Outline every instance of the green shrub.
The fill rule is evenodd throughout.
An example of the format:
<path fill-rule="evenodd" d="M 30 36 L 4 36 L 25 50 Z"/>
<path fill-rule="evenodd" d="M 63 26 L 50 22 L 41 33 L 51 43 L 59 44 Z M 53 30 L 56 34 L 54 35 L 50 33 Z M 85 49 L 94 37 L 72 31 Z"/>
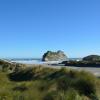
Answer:
<path fill-rule="evenodd" d="M 91 94 L 93 94 L 96 98 L 96 84 L 95 84 L 97 79 L 90 73 L 84 72 L 85 71 L 78 72 L 74 71 L 70 71 L 66 74 L 70 74 L 66 76 L 64 76 L 58 79 L 57 84 L 57 89 L 61 91 L 61 90 L 64 91 L 68 91 L 69 88 L 73 88 L 78 91 L 80 95 L 84 95 L 90 97 L 91 98 L 92 97 Z"/>
<path fill-rule="evenodd" d="M 54 100 L 53 94 L 54 96 L 54 94 L 49 93 L 42 99 L 45 100 Z"/>
<path fill-rule="evenodd" d="M 28 87 L 24 84 L 22 84 L 13 88 L 13 91 L 18 91 L 23 92 L 28 90 Z"/>
<path fill-rule="evenodd" d="M 67 70 L 66 67 L 62 67 L 59 71 L 59 72 L 64 74 L 68 72 L 68 68 Z"/>
<path fill-rule="evenodd" d="M 22 70 L 15 72 L 9 74 L 8 76 L 10 80 L 15 81 L 27 81 L 32 80 L 33 76 L 34 78 L 34 74 L 32 70 L 33 69 L 26 69 Z"/>
<path fill-rule="evenodd" d="M 58 78 L 57 85 L 57 89 L 60 90 L 64 90 L 65 91 L 69 89 L 72 85 L 72 79 L 68 77 L 64 77 L 59 79 Z"/>
<path fill-rule="evenodd" d="M 80 94 L 83 94 L 87 96 L 90 96 L 91 94 L 95 94 L 96 90 L 95 84 L 94 84 L 88 80 L 84 79 L 78 79 L 75 84 L 74 87 L 78 90 Z"/>
<path fill-rule="evenodd" d="M 84 95 L 83 97 L 80 96 L 77 91 L 71 88 L 69 89 L 67 90 L 69 91 L 64 92 L 66 91 L 53 91 L 49 93 L 45 96 L 43 100 L 88 100 L 90 99 L 85 99 Z"/>

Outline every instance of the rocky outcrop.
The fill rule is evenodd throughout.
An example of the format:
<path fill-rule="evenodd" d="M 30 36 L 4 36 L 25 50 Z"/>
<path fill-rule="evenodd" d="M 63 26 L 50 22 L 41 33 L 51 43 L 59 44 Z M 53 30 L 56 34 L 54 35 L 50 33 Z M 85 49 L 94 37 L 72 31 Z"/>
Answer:
<path fill-rule="evenodd" d="M 96 62 L 86 61 L 68 61 L 60 63 L 63 64 L 66 66 L 70 66 L 71 68 L 71 66 L 80 67 L 98 67 L 99 69 L 100 65 L 100 62 Z"/>
<path fill-rule="evenodd" d="M 67 60 L 67 56 L 65 55 L 63 51 L 60 50 L 56 52 L 48 51 L 43 55 L 42 60 L 43 61 L 63 61 Z"/>
<path fill-rule="evenodd" d="M 94 61 L 92 62 L 100 61 L 100 56 L 98 55 L 90 55 L 88 56 L 83 58 L 83 61 Z"/>

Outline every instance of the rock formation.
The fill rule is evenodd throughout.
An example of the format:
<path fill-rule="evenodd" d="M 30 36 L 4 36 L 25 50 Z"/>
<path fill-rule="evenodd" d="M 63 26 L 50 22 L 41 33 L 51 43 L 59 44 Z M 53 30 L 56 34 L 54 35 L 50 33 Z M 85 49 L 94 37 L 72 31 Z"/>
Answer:
<path fill-rule="evenodd" d="M 100 56 L 98 55 L 90 55 L 85 57 L 84 56 L 83 61 L 100 61 Z"/>
<path fill-rule="evenodd" d="M 42 60 L 43 61 L 63 61 L 67 60 L 67 56 L 65 55 L 63 51 L 60 50 L 56 52 L 48 51 L 43 55 Z"/>

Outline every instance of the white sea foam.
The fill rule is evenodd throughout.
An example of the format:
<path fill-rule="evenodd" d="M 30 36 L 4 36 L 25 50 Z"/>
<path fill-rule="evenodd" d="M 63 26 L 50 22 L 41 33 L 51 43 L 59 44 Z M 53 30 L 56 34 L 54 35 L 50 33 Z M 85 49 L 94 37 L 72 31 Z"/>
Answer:
<path fill-rule="evenodd" d="M 10 61 L 13 62 L 25 64 L 57 64 L 61 62 L 59 61 L 49 61 L 45 62 L 38 60 L 27 60 L 29 61 L 25 60 L 18 60 L 14 61 Z"/>

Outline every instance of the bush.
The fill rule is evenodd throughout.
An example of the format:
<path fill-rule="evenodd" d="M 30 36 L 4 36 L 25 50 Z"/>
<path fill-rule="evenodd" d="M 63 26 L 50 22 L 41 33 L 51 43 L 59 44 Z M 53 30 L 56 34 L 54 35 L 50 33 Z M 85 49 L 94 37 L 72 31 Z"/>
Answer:
<path fill-rule="evenodd" d="M 63 78 L 58 79 L 57 84 L 57 89 L 60 90 L 64 90 L 65 91 L 69 89 L 72 85 L 72 79 L 67 77 L 63 77 Z"/>
<path fill-rule="evenodd" d="M 71 88 L 72 88 L 78 91 L 79 94 L 82 95 L 88 96 L 88 97 L 92 98 L 94 97 L 90 95 L 93 94 L 95 98 L 96 96 L 96 80 L 97 80 L 91 73 L 83 72 L 85 71 L 78 72 L 74 71 L 70 71 L 66 74 L 68 74 L 66 77 L 66 75 L 62 77 L 59 78 L 57 82 L 57 86 L 58 92 L 60 90 L 61 91 L 65 91 L 65 92 L 69 90 Z"/>
<path fill-rule="evenodd" d="M 25 84 L 22 84 L 13 88 L 13 91 L 18 91 L 23 92 L 29 89 L 27 87 Z"/>
<path fill-rule="evenodd" d="M 69 88 L 71 89 L 67 89 L 69 90 L 65 92 L 63 91 L 53 91 L 49 93 L 45 96 L 43 100 L 89 100 L 89 98 L 85 99 L 87 98 L 84 96 L 80 96 L 76 90 L 72 88 Z"/>
<path fill-rule="evenodd" d="M 31 70 L 33 69 L 25 69 L 23 70 L 22 70 L 15 72 L 9 74 L 8 77 L 11 79 L 9 80 L 16 81 L 27 81 L 32 80 L 32 79 L 34 75 L 33 71 Z"/>
<path fill-rule="evenodd" d="M 91 94 L 95 94 L 96 91 L 95 84 L 94 85 L 91 81 L 84 79 L 77 79 L 77 80 L 74 86 L 79 92 L 81 94 L 85 94 L 83 95 L 90 96 Z"/>

